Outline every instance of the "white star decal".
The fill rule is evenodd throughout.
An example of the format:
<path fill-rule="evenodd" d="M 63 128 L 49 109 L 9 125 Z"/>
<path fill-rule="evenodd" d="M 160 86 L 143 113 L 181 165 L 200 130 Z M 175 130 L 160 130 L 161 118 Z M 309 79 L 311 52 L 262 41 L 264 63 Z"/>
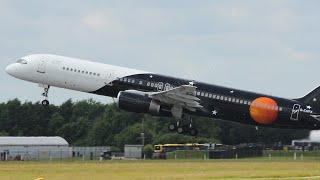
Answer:
<path fill-rule="evenodd" d="M 318 99 L 314 98 L 313 101 L 316 102 L 317 100 Z"/>
<path fill-rule="evenodd" d="M 153 75 L 150 75 L 150 78 L 153 78 Z"/>
<path fill-rule="evenodd" d="M 231 89 L 230 93 L 234 93 L 233 89 L 232 91 Z"/>
<path fill-rule="evenodd" d="M 212 115 L 217 115 L 218 112 L 215 110 L 213 112 L 212 110 Z"/>
<path fill-rule="evenodd" d="M 194 86 L 195 83 L 191 81 L 190 83 L 189 81 L 189 85 Z"/>
<path fill-rule="evenodd" d="M 307 107 L 307 109 L 311 110 L 309 109 L 313 108 L 309 105 Z"/>

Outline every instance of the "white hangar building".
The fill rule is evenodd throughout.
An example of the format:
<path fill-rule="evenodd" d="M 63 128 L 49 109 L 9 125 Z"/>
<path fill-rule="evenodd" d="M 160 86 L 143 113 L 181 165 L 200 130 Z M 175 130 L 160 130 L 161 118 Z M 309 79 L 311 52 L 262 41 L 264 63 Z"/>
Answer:
<path fill-rule="evenodd" d="M 24 160 L 39 159 L 48 159 L 67 158 L 71 157 L 70 152 L 69 143 L 64 139 L 60 137 L 0 137 L 0 160 L 14 160 L 14 159 L 18 160 L 20 159 Z"/>

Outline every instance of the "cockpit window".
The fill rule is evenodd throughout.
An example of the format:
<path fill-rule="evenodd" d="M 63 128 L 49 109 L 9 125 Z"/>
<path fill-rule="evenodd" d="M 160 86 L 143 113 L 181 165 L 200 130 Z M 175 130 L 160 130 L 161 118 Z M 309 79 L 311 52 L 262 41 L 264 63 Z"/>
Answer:
<path fill-rule="evenodd" d="M 27 61 L 23 59 L 20 59 L 16 62 L 22 64 L 27 64 Z"/>

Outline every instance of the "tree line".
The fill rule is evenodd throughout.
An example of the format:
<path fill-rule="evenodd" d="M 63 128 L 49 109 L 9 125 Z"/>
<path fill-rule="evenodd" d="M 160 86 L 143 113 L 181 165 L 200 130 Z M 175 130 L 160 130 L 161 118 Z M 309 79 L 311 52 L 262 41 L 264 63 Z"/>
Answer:
<path fill-rule="evenodd" d="M 92 100 L 92 99 L 74 102 L 70 99 L 59 106 L 51 105 L 47 107 L 43 107 L 40 102 L 22 102 L 18 99 L 14 99 L 0 104 L 0 136 L 60 136 L 66 139 L 71 146 L 111 146 L 116 147 L 122 150 L 125 144 L 142 144 L 141 133 L 145 133 L 145 144 L 182 143 L 218 143 L 229 144 L 252 143 L 260 143 L 265 145 L 272 146 L 280 142 L 283 144 L 291 144 L 291 140 L 306 138 L 309 134 L 309 130 L 289 130 L 266 128 L 259 128 L 259 130 L 252 126 L 248 126 L 229 122 L 209 119 L 204 119 L 195 117 L 193 122 L 199 131 L 197 138 L 168 131 L 167 125 L 175 119 L 170 118 L 154 117 L 149 115 L 126 112 L 118 109 L 116 103 L 108 104 L 104 104 Z"/>

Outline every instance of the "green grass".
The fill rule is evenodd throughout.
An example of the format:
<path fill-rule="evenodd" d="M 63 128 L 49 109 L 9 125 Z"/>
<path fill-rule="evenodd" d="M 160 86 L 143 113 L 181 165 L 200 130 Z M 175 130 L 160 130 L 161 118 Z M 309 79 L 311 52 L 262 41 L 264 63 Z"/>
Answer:
<path fill-rule="evenodd" d="M 101 162 L 95 161 L 76 161 L 46 162 L 42 161 L 38 162 L 0 162 L 0 180 L 18 180 L 33 179 L 41 177 L 45 179 L 53 180 L 68 179 L 80 180 L 95 179 L 173 179 L 279 179 L 283 178 L 290 179 L 302 179 L 298 177 L 319 176 L 320 180 L 320 161 L 314 159 L 302 160 L 288 160 L 279 158 L 275 158 L 271 160 L 264 158 L 247 158 L 249 159 L 227 160 L 157 160 L 135 161 L 105 161 Z"/>

